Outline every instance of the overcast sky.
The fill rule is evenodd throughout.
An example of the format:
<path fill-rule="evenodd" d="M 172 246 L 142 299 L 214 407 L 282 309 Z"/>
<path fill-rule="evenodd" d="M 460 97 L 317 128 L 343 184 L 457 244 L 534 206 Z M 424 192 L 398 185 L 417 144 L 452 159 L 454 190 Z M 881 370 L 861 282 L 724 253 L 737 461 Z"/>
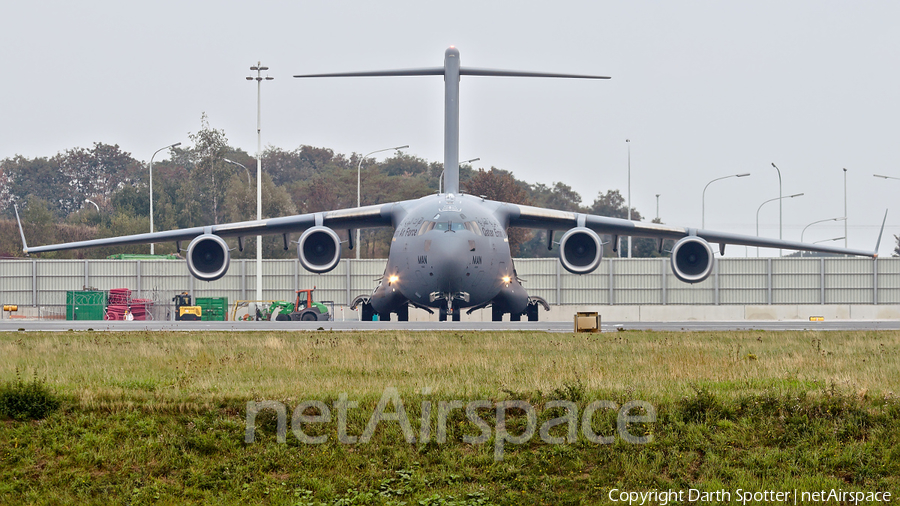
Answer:
<path fill-rule="evenodd" d="M 91 147 L 94 142 L 114 143 L 145 162 L 157 148 L 179 141 L 187 144 L 205 111 L 213 128 L 224 130 L 232 146 L 256 153 L 256 83 L 244 80 L 258 60 L 275 80 L 262 83 L 262 143 L 290 150 L 307 143 L 350 155 L 408 143 L 409 153 L 433 162 L 443 159 L 443 83 L 439 77 L 298 80 L 293 74 L 441 66 L 446 47 L 457 46 L 463 66 L 609 75 L 608 81 L 462 77 L 460 159 L 481 157 L 474 167 L 506 169 L 527 182 L 562 182 L 575 188 L 588 204 L 601 192 L 619 188 L 626 195 L 628 164 L 627 138 L 631 140 L 632 205 L 650 220 L 656 213 L 656 193 L 664 223 L 700 227 L 703 187 L 714 178 L 748 172 L 751 177 L 726 179 L 710 185 L 706 195 L 706 228 L 755 234 L 757 209 L 766 200 L 779 197 L 777 163 L 783 177 L 783 195 L 805 192 L 805 196 L 784 200 L 784 239 L 798 240 L 807 223 L 844 215 L 844 167 L 847 171 L 849 247 L 873 249 L 883 214 L 900 193 L 900 180 L 874 179 L 874 173 L 900 177 L 900 102 L 897 98 L 900 54 L 900 3 L 887 1 L 607 2 L 378 1 L 136 2 L 86 0 L 81 2 L 7 2 L 0 17 L 0 60 L 6 76 L 0 82 L 0 158 L 50 156 L 73 147 Z M 778 237 L 778 201 L 764 205 L 760 214 L 760 236 Z M 803 238 L 807 243 L 844 236 L 842 222 L 810 226 Z M 900 206 L 893 208 L 880 252 L 888 255 L 900 230 Z M 756 256 L 755 250 L 732 246 L 726 256 Z"/>

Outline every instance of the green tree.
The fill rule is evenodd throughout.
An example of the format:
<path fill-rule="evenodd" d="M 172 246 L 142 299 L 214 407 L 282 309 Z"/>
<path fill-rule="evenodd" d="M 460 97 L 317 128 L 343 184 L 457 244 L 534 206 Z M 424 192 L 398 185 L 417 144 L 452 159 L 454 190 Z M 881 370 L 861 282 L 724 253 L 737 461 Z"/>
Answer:
<path fill-rule="evenodd" d="M 139 185 L 147 176 L 143 165 L 131 157 L 129 153 L 121 151 L 118 145 L 109 145 L 101 143 L 95 143 L 92 149 L 77 148 L 69 149 L 63 154 L 58 155 L 53 159 L 68 188 L 67 192 L 59 196 L 62 217 L 83 207 L 85 199 L 90 199 L 102 206 L 106 204 L 116 190 L 129 185 Z"/>
<path fill-rule="evenodd" d="M 535 203 L 534 205 L 558 210 L 576 212 L 585 212 L 581 204 L 582 198 L 575 190 L 561 182 L 555 182 L 551 188 L 540 183 L 529 185 L 528 192 L 531 200 Z"/>
<path fill-rule="evenodd" d="M 190 149 L 192 166 L 191 171 L 191 180 L 196 191 L 196 196 L 207 222 L 218 224 L 223 212 L 221 205 L 224 199 L 228 181 L 233 171 L 224 160 L 228 151 L 233 151 L 228 145 L 224 131 L 212 128 L 209 124 L 207 116 L 203 113 L 201 119 L 202 128 L 198 132 L 188 134 L 194 146 Z"/>
<path fill-rule="evenodd" d="M 24 208 L 29 196 L 35 198 L 43 200 L 57 217 L 64 216 L 61 204 L 68 190 L 66 181 L 56 165 L 50 160 L 46 158 L 27 159 L 18 154 L 14 157 L 5 159 L 0 164 L 2 168 L 2 177 L 0 177 L 0 206 L 8 217 L 13 217 L 13 205 L 18 203 L 20 208 Z"/>

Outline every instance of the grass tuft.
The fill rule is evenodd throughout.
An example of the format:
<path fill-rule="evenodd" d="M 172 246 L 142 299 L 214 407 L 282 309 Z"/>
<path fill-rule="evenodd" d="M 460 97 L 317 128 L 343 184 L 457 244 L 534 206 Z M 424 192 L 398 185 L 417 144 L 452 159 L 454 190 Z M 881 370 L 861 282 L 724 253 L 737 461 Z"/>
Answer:
<path fill-rule="evenodd" d="M 34 420 L 43 419 L 60 407 L 61 402 L 48 386 L 36 376 L 29 382 L 25 383 L 17 369 L 15 380 L 5 382 L 0 388 L 0 416 L 8 417 L 17 420 Z"/>

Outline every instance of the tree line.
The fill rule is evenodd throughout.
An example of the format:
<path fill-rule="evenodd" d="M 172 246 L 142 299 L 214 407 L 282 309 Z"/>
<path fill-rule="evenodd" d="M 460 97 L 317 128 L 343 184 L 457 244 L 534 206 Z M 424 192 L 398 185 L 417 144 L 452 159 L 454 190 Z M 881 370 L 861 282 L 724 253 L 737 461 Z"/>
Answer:
<path fill-rule="evenodd" d="M 13 209 L 17 204 L 27 239 L 38 245 L 149 232 L 150 197 L 148 164 L 136 159 L 116 145 L 96 143 L 90 148 L 72 148 L 51 157 L 26 158 L 19 155 L 0 161 L 0 229 L 0 257 L 22 257 L 21 246 Z M 361 158 L 361 154 L 344 155 L 330 149 L 303 145 L 292 150 L 269 146 L 262 154 L 262 213 L 264 218 L 356 207 L 357 165 L 362 164 L 362 206 L 418 198 L 438 191 L 443 165 L 399 152 L 381 162 Z M 199 131 L 189 134 L 190 146 L 170 148 L 169 159 L 153 163 L 154 230 L 159 231 L 256 219 L 256 159 L 244 151 L 230 146 L 224 131 L 211 127 L 203 114 Z M 626 218 L 629 211 L 619 190 L 600 192 L 590 205 L 583 204 L 581 196 L 569 186 L 559 181 L 550 186 L 517 180 L 510 171 L 493 167 L 488 170 L 460 167 L 460 182 L 462 191 L 496 200 L 561 210 Z M 510 229 L 510 245 L 516 257 L 556 256 L 556 249 L 548 251 L 545 231 Z M 147 244 L 66 251 L 43 254 L 43 258 L 100 258 L 119 253 L 149 253 Z M 362 231 L 360 248 L 362 258 L 384 258 L 388 254 L 392 231 L 375 229 Z M 281 236 L 262 238 L 265 258 L 289 258 L 297 255 L 293 248 L 285 251 Z M 657 241 L 650 239 L 633 240 L 633 257 L 660 256 Z M 244 251 L 233 251 L 233 258 L 255 258 L 255 237 L 246 237 Z M 175 253 L 175 244 L 164 243 L 154 246 L 158 254 Z M 606 236 L 605 255 L 613 254 L 610 238 Z M 632 218 L 639 222 L 643 216 L 632 207 Z M 227 158 L 247 168 L 228 163 Z"/>

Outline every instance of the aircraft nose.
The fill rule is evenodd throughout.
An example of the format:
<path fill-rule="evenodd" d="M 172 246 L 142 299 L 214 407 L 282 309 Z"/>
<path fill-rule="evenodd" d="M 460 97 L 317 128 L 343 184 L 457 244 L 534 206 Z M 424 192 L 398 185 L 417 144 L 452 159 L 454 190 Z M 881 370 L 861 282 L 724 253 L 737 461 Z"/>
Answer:
<path fill-rule="evenodd" d="M 434 272 L 442 291 L 454 292 L 459 291 L 465 291 L 467 268 L 471 254 L 469 243 L 463 237 L 457 237 L 457 233 L 449 232 L 432 241 L 430 257 L 435 255 Z"/>

